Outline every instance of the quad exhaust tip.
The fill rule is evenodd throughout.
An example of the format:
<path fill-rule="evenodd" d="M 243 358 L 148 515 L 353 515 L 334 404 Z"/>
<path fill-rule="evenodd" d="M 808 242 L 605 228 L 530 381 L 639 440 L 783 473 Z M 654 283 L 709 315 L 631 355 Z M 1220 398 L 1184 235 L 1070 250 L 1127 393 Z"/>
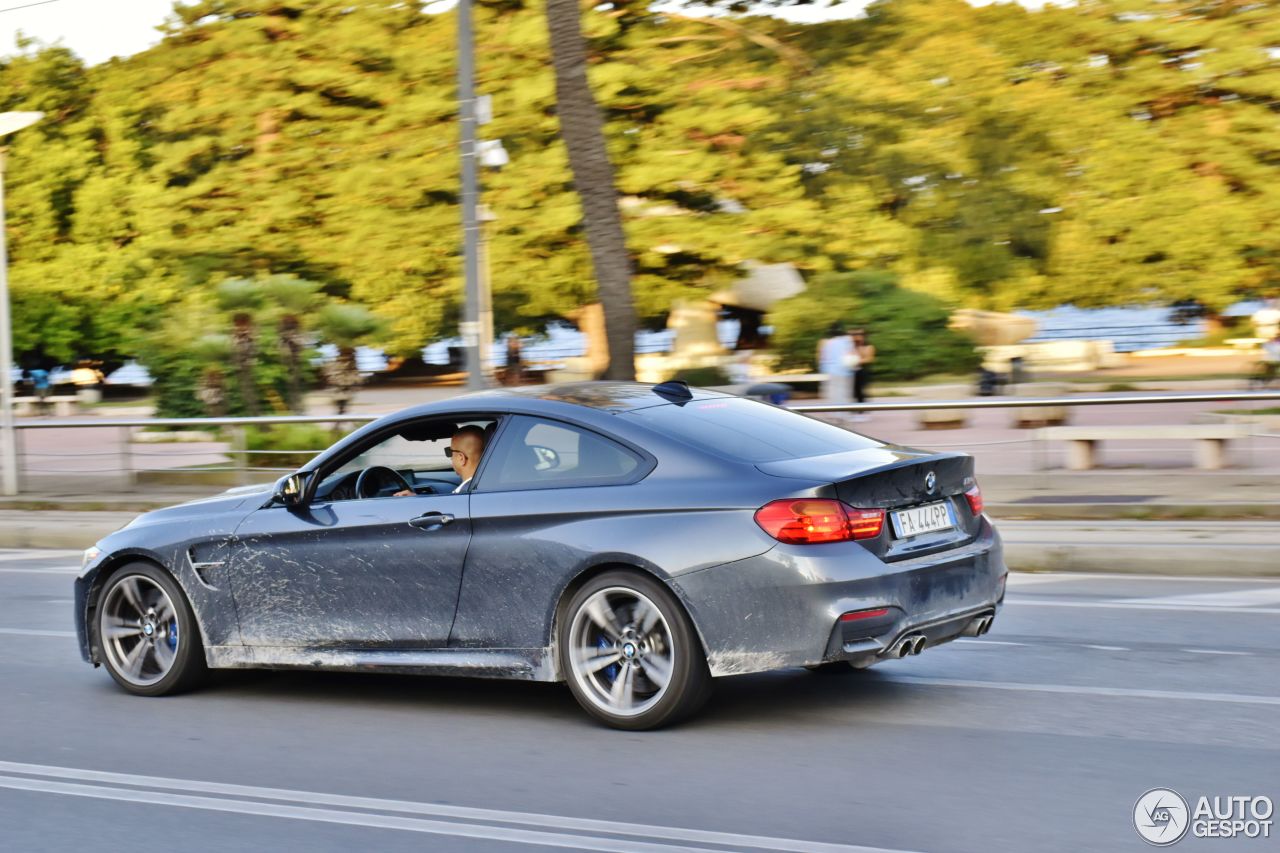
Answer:
<path fill-rule="evenodd" d="M 976 617 L 967 624 L 961 635 L 967 637 L 976 637 L 984 635 L 989 631 L 994 619 L 994 615 L 985 615 Z"/>
<path fill-rule="evenodd" d="M 927 642 L 926 638 L 921 634 L 915 634 L 906 636 L 900 640 L 892 647 L 891 654 L 898 658 L 902 658 L 908 655 L 916 655 L 923 651 Z"/>

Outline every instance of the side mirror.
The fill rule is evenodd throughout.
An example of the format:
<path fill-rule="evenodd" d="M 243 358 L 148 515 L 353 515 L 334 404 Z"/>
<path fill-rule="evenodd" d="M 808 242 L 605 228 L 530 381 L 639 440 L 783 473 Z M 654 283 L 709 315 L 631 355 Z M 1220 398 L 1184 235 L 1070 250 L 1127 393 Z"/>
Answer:
<path fill-rule="evenodd" d="M 273 495 L 273 499 L 290 508 L 302 505 L 306 486 L 310 473 L 296 472 L 278 480 Z"/>

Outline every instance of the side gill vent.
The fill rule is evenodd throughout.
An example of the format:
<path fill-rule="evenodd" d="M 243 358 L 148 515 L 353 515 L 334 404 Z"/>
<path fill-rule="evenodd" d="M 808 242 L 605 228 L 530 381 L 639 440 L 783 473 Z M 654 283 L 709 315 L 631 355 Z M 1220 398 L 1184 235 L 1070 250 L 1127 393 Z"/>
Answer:
<path fill-rule="evenodd" d="M 189 548 L 187 554 L 190 563 L 199 580 L 205 585 L 212 588 L 217 588 L 220 576 L 220 571 L 225 563 L 226 545 L 222 542 L 212 542 L 208 543 L 200 543 Z"/>

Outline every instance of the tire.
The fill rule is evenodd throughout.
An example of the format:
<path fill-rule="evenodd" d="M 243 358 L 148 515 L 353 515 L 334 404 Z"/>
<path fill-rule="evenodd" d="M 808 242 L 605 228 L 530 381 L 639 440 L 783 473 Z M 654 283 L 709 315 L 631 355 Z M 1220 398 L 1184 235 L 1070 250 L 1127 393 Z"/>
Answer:
<path fill-rule="evenodd" d="M 627 730 L 648 730 L 679 721 L 699 710 L 710 695 L 711 679 L 705 655 L 689 617 L 670 591 L 656 579 L 636 571 L 614 570 L 591 579 L 571 597 L 557 630 L 557 651 L 560 668 L 577 702 L 593 717 L 611 727 Z"/>
<path fill-rule="evenodd" d="M 94 626 L 103 664 L 114 680 L 129 693 L 144 696 L 160 696 L 184 691 L 196 685 L 207 674 L 200 632 L 192 610 L 179 585 L 167 572 L 150 563 L 137 562 L 125 565 L 114 571 L 103 585 L 94 614 Z"/>

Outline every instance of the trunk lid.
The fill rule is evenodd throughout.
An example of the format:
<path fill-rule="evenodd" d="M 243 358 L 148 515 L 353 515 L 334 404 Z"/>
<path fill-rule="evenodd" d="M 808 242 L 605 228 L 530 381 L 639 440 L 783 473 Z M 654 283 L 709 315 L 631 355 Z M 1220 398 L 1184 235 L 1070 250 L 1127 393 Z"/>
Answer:
<path fill-rule="evenodd" d="M 885 524 L 878 538 L 858 541 L 883 559 L 893 560 L 922 555 L 966 544 L 977 535 L 981 522 L 972 512 L 963 492 L 975 486 L 973 457 L 963 453 L 937 453 L 888 445 L 840 453 L 757 464 L 757 468 L 764 473 L 778 477 L 829 483 L 835 497 L 851 506 L 862 509 L 882 509 L 886 511 Z M 952 523 L 948 529 L 912 534 L 909 529 L 911 518 L 894 517 L 896 512 L 939 503 L 945 506 Z"/>

